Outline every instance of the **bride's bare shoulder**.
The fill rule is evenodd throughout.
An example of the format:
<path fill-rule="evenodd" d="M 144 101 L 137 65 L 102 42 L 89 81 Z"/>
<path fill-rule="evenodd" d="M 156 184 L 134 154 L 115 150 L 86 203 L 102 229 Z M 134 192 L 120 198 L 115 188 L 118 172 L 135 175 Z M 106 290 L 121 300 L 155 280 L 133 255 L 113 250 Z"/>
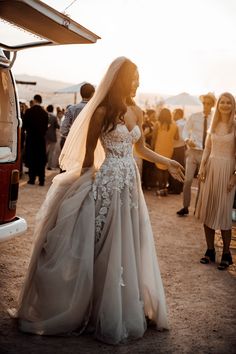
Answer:
<path fill-rule="evenodd" d="M 137 117 L 139 117 L 143 115 L 143 111 L 142 110 L 139 106 L 135 104 L 136 105 L 132 106 L 132 109 L 134 113 L 135 113 Z"/>
<path fill-rule="evenodd" d="M 105 116 L 106 112 L 106 107 L 104 106 L 100 106 L 98 107 L 97 107 L 94 113 L 95 114 L 98 116 Z"/>
<path fill-rule="evenodd" d="M 99 106 L 99 108 L 98 106 L 94 112 L 93 116 L 91 120 L 92 125 L 96 125 L 101 126 L 103 123 L 106 112 L 106 107 L 104 106 Z"/>
<path fill-rule="evenodd" d="M 138 124 L 142 124 L 143 118 L 143 112 L 141 108 L 137 105 L 132 106 L 133 108 L 133 112 L 135 113 L 137 121 Z"/>

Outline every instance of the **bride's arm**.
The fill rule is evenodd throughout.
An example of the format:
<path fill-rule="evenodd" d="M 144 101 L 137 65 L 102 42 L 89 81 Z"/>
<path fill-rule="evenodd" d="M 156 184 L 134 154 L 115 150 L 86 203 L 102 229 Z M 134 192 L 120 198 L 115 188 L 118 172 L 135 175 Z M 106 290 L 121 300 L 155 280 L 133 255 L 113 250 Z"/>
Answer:
<path fill-rule="evenodd" d="M 105 108 L 103 107 L 98 107 L 91 118 L 89 125 L 86 143 L 86 149 L 85 156 L 82 167 L 83 169 L 86 168 L 92 167 L 94 162 L 94 152 L 97 145 L 98 140 L 100 136 L 103 124 L 103 122 L 105 114 Z"/>
<path fill-rule="evenodd" d="M 140 108 L 136 106 L 135 108 L 137 115 L 137 123 L 139 126 L 141 132 L 141 136 L 139 140 L 136 142 L 135 146 L 135 150 L 138 155 L 143 159 L 147 160 L 154 163 L 160 163 L 166 165 L 169 171 L 173 177 L 181 181 L 185 180 L 184 179 L 183 169 L 184 171 L 184 169 L 181 164 L 180 164 L 176 161 L 165 157 L 156 153 L 150 149 L 145 146 L 145 142 L 144 135 L 142 129 L 142 112 Z"/>
<path fill-rule="evenodd" d="M 168 167 L 170 166 L 171 160 L 170 159 L 156 153 L 147 147 L 145 146 L 145 142 L 144 135 L 142 129 L 142 112 L 140 108 L 136 106 L 137 107 L 135 107 L 138 118 L 137 125 L 138 123 L 141 132 L 141 136 L 139 140 L 136 142 L 135 146 L 135 150 L 139 156 L 143 159 L 147 160 L 154 163 L 161 163 L 167 166 Z"/>

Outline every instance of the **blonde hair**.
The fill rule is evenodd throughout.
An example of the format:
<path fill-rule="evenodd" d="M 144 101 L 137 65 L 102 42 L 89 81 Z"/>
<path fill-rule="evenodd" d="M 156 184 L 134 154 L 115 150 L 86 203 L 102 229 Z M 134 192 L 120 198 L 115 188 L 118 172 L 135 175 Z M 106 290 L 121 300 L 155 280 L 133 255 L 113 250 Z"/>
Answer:
<path fill-rule="evenodd" d="M 216 109 L 212 121 L 210 129 L 209 128 L 210 133 L 214 133 L 217 125 L 221 120 L 221 114 L 219 111 L 219 103 L 222 97 L 224 96 L 230 99 L 230 100 L 232 104 L 232 109 L 228 123 L 228 132 L 230 132 L 234 129 L 235 123 L 234 125 L 235 115 L 235 100 L 233 96 L 233 95 L 228 92 L 223 92 L 218 99 L 216 106 Z"/>

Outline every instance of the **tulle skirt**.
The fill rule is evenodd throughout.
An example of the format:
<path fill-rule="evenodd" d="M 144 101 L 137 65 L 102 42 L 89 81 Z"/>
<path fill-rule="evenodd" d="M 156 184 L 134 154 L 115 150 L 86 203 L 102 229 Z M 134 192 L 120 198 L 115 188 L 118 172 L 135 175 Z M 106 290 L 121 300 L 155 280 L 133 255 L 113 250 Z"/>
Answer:
<path fill-rule="evenodd" d="M 93 171 L 91 170 L 78 179 L 74 175 L 68 176 L 67 182 L 60 183 L 60 178 L 54 182 L 39 213 L 36 229 L 36 241 L 29 268 L 20 298 L 18 312 L 19 324 L 21 331 L 44 335 L 51 335 L 75 332 L 80 333 L 89 328 L 97 338 L 107 343 L 116 344 L 128 340 L 142 337 L 146 329 L 146 317 L 156 323 L 157 329 L 168 329 L 164 291 L 157 259 L 149 217 L 139 178 L 139 174 L 137 170 L 137 183 L 131 194 L 127 186 L 120 191 L 114 190 L 109 208 L 99 241 L 95 241 L 95 220 L 97 212 L 97 203 L 94 198 L 93 189 Z"/>

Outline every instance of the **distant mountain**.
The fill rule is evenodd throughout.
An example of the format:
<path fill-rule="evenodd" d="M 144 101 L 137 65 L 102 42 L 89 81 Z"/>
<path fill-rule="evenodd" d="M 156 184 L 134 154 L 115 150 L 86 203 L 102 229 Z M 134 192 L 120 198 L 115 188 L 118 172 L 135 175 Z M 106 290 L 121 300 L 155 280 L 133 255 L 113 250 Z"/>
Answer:
<path fill-rule="evenodd" d="M 50 80 L 42 77 L 22 74 L 20 75 L 15 75 L 16 80 L 31 82 L 36 82 L 36 85 L 29 85 L 17 84 L 19 98 L 28 102 L 32 99 L 35 94 L 41 94 L 43 99 L 43 105 L 45 108 L 48 104 L 52 104 L 56 107 L 59 106 L 64 109 L 68 104 L 74 104 L 75 100 L 75 94 L 57 94 L 53 93 L 61 89 L 70 86 L 74 85 L 76 83 L 71 83 L 54 80 Z M 159 107 L 163 106 L 164 102 L 170 95 L 164 94 L 152 93 L 138 92 L 135 100 L 142 109 L 153 108 L 158 110 L 158 105 Z M 184 107 L 184 112 L 186 118 L 192 113 L 199 110 L 199 106 L 194 106 L 190 107 Z M 78 92 L 76 99 L 77 104 L 81 98 Z M 173 108 L 170 107 L 171 111 Z"/>
<path fill-rule="evenodd" d="M 32 99 L 35 94 L 39 94 L 42 95 L 43 101 L 43 105 L 54 104 L 55 106 L 59 106 L 64 107 L 69 104 L 74 104 L 74 94 L 55 94 L 54 92 L 60 89 L 73 85 L 73 83 L 63 82 L 61 81 L 51 80 L 41 77 L 22 74 L 18 74 L 20 75 L 15 75 L 15 79 L 21 81 L 32 82 L 36 82 L 36 85 L 22 84 L 17 84 L 18 94 L 20 99 L 28 101 Z M 80 95 L 78 94 L 77 102 L 80 99 Z"/>
<path fill-rule="evenodd" d="M 159 105 L 163 103 L 164 101 L 164 100 L 169 96 L 164 94 L 152 93 L 141 92 L 137 94 L 136 101 L 142 108 L 154 108 Z"/>
<path fill-rule="evenodd" d="M 58 91 L 59 89 L 74 85 L 73 83 L 63 82 L 62 81 L 50 80 L 42 77 L 23 74 L 15 75 L 15 79 L 21 81 L 32 82 L 36 82 L 36 85 L 29 85 L 17 84 L 19 98 L 28 102 L 32 99 L 34 95 L 38 93 L 38 94 L 42 95 L 43 101 L 43 105 L 45 106 L 49 104 L 52 104 L 56 106 L 66 107 L 69 104 L 73 104 L 75 99 L 74 94 L 55 94 L 54 92 Z M 162 96 L 154 93 L 137 93 L 136 101 L 140 106 L 144 108 L 148 108 L 152 107 L 156 105 L 167 97 L 166 95 Z M 79 92 L 77 95 L 77 102 L 79 102 L 80 98 Z"/>
<path fill-rule="evenodd" d="M 74 85 L 71 83 L 66 82 L 51 80 L 42 77 L 36 76 L 32 76 L 24 74 L 19 74 L 21 75 L 15 75 L 15 78 L 18 80 L 29 81 L 36 81 L 36 85 L 39 90 L 46 92 L 54 92 L 54 91 L 64 87 Z"/>

